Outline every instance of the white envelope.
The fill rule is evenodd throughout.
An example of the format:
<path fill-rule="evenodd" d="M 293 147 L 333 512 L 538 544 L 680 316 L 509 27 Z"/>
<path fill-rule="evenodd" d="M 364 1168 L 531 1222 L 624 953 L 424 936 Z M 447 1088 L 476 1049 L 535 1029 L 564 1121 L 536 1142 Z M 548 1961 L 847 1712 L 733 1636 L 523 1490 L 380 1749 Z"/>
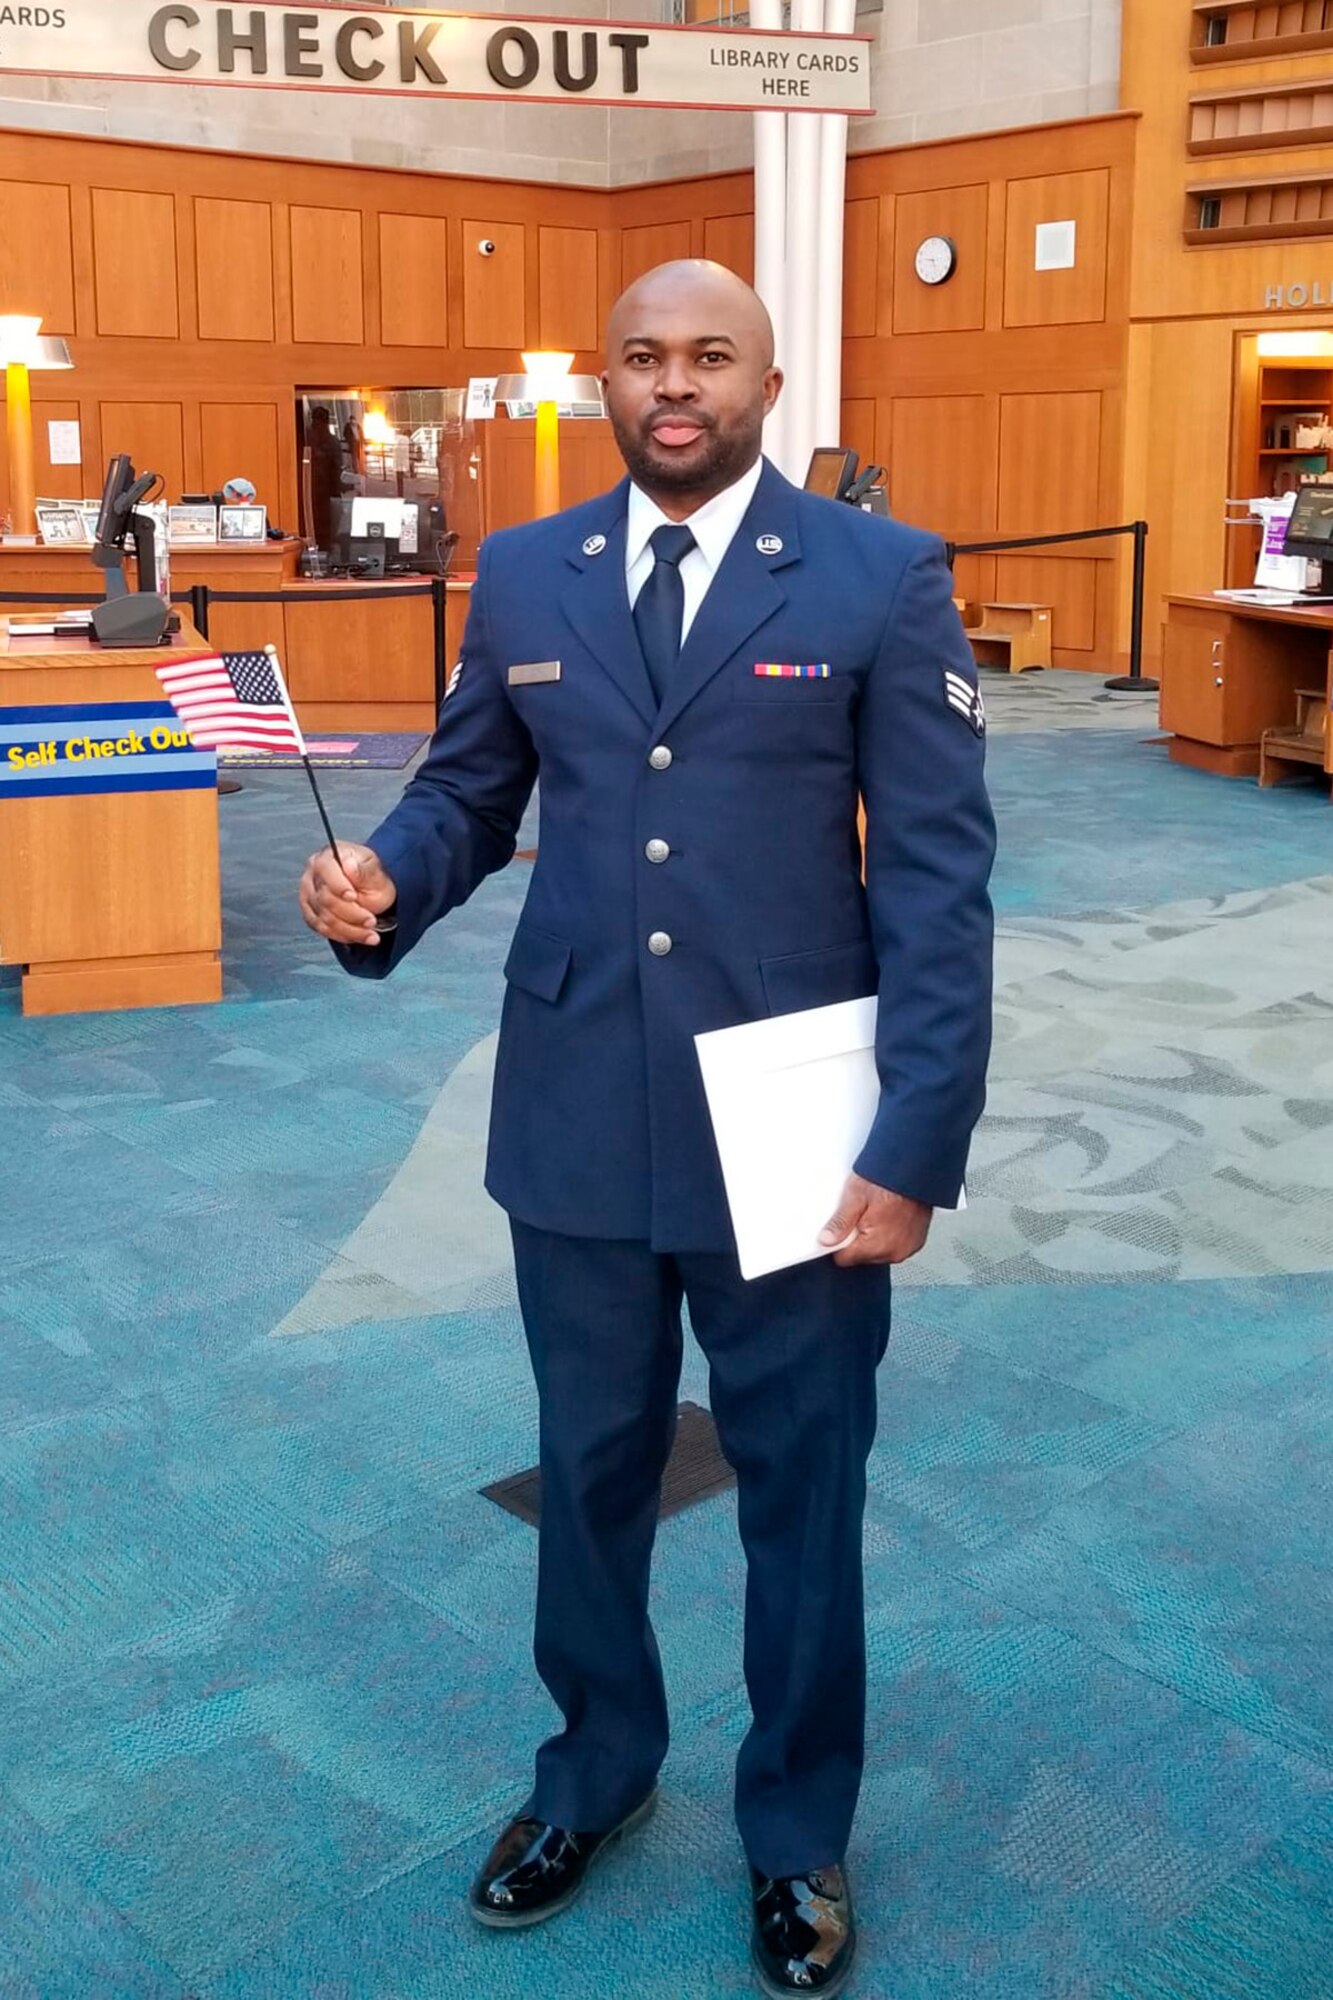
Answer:
<path fill-rule="evenodd" d="M 874 1054 L 877 1001 L 867 998 L 770 1018 L 695 1036 L 744 1279 L 750 1279 L 831 1253 L 816 1240 L 837 1205 L 848 1175 L 873 1125 L 880 1093 Z"/>
<path fill-rule="evenodd" d="M 695 1036 L 738 1249 L 741 1275 L 748 1280 L 832 1253 L 817 1237 L 837 1206 L 847 1179 L 872 1127 L 881 1095 L 874 1050 L 878 1002 L 871 997 L 783 1015 Z"/>

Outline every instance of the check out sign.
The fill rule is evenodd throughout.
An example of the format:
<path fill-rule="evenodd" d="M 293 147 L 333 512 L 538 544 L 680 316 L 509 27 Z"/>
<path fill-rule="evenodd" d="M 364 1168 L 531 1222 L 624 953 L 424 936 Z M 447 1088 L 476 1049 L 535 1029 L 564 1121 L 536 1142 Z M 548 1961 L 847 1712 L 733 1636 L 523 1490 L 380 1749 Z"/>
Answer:
<path fill-rule="evenodd" d="M 862 37 L 686 28 L 615 22 L 575 22 L 349 5 L 210 5 L 201 0 L 62 0 L 58 6 L 0 4 L 0 73 L 471 99 L 514 99 L 650 107 L 869 113 L 870 41 Z"/>

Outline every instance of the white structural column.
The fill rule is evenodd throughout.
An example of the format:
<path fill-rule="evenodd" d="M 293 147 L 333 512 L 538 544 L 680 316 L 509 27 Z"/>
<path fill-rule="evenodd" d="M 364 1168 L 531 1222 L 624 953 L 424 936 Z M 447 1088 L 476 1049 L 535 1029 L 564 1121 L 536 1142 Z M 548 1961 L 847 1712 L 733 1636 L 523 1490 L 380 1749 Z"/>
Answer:
<path fill-rule="evenodd" d="M 845 115 L 827 114 L 811 121 L 821 128 L 816 228 L 818 233 L 813 409 L 815 444 L 832 445 L 843 442 L 841 410 L 844 245 L 848 119 Z M 856 0 L 824 0 L 823 28 L 829 33 L 850 34 L 855 26 Z"/>
<path fill-rule="evenodd" d="M 847 118 L 839 114 L 755 113 L 755 282 L 774 322 L 778 363 L 787 379 L 778 408 L 766 426 L 765 447 L 770 458 L 793 480 L 803 480 L 813 448 L 841 442 L 841 361 Z M 853 33 L 857 0 L 791 0 L 790 26 L 794 33 Z M 781 32 L 783 0 L 750 0 L 750 25 L 769 32 Z"/>
<path fill-rule="evenodd" d="M 818 441 L 816 415 L 819 258 L 818 243 L 822 116 L 808 113 L 791 113 L 787 121 L 787 280 L 785 313 L 787 414 L 783 437 L 783 469 L 796 481 L 803 479 L 812 448 Z M 819 33 L 824 27 L 824 0 L 792 0 L 790 25 L 793 32 Z"/>
<path fill-rule="evenodd" d="M 755 192 L 755 286 L 773 321 L 777 359 L 783 365 L 786 344 L 787 118 L 783 112 L 756 112 L 754 119 Z M 784 439 L 788 402 L 785 393 L 765 426 L 765 450 L 778 467 L 785 467 Z M 751 0 L 750 21 L 755 30 L 779 32 L 783 29 L 782 0 Z"/>

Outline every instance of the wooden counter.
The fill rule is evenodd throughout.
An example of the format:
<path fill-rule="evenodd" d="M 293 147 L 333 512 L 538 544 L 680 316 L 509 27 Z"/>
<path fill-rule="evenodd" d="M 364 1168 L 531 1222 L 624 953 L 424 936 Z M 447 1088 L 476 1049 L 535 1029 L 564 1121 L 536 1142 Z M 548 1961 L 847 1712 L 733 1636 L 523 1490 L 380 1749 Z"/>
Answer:
<path fill-rule="evenodd" d="M 86 639 L 56 639 L 27 634 L 0 622 L 0 962 L 23 965 L 22 1006 L 27 1015 L 207 1002 L 221 999 L 221 935 L 216 758 L 190 748 L 162 693 L 153 668 L 172 652 L 199 651 L 205 642 L 187 622 L 168 648 L 111 650 Z M 149 743 L 153 727 L 163 732 L 159 759 L 133 753 Z M 120 743 L 125 756 L 97 756 L 94 745 Z"/>
<path fill-rule="evenodd" d="M 434 612 L 425 577 L 395 577 L 379 581 L 298 579 L 290 586 L 295 600 L 281 606 L 217 607 L 210 613 L 210 633 L 216 637 L 219 619 L 229 610 L 285 613 L 281 651 L 297 713 L 308 730 L 394 731 L 433 728 L 436 718 Z M 459 653 L 470 600 L 471 579 L 448 580 L 446 587 L 446 675 Z"/>
<path fill-rule="evenodd" d="M 1162 728 L 1173 736 L 1169 754 L 1176 761 L 1228 776 L 1257 776 L 1260 744 L 1264 729 L 1290 726 L 1296 720 L 1298 688 L 1323 688 L 1326 704 L 1333 692 L 1333 604 L 1307 607 L 1262 606 L 1217 597 L 1171 596 L 1164 633 L 1160 716 Z M 1324 768 L 1333 770 L 1333 735 L 1329 736 Z"/>
<path fill-rule="evenodd" d="M 302 544 L 295 539 L 259 544 L 202 544 L 170 550 L 172 592 L 187 591 L 200 582 L 216 590 L 279 589 L 295 578 Z M 35 606 L 14 607 L 7 599 L 7 591 L 48 591 L 60 595 L 82 595 L 89 604 L 103 597 L 104 573 L 94 565 L 88 546 L 22 546 L 0 541 L 0 613 L 19 608 L 28 615 L 37 615 Z M 132 556 L 126 567 L 133 587 L 134 567 Z M 237 643 L 250 645 L 248 638 Z"/>
<path fill-rule="evenodd" d="M 293 540 L 256 546 L 196 546 L 171 551 L 171 581 L 174 594 L 204 583 L 212 591 L 291 592 L 292 602 L 211 604 L 208 643 L 222 650 L 249 650 L 272 644 L 278 649 L 301 722 L 309 732 L 431 729 L 436 715 L 433 606 L 422 590 L 426 576 L 349 581 L 305 579 L 296 574 L 302 544 Z M 0 614 L 10 609 L 35 615 L 35 607 L 13 605 L 5 590 L 42 591 L 94 601 L 101 597 L 103 580 L 85 547 L 24 548 L 0 544 Z M 446 672 L 459 655 L 471 588 L 469 578 L 447 583 Z"/>

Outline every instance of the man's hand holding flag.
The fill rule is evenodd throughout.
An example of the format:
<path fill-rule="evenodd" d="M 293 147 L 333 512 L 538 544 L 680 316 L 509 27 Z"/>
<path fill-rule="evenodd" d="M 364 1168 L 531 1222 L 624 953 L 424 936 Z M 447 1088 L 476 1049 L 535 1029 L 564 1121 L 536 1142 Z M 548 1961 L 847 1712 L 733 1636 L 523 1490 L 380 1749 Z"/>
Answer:
<path fill-rule="evenodd" d="M 376 881 L 361 882 L 359 857 L 370 853 L 370 849 L 338 847 L 274 646 L 255 651 L 213 653 L 170 659 L 156 666 L 155 673 L 181 721 L 198 747 L 219 749 L 246 748 L 298 755 L 304 765 L 346 898 L 356 899 L 359 888 L 379 909 L 352 902 L 371 941 L 396 927 Z"/>

